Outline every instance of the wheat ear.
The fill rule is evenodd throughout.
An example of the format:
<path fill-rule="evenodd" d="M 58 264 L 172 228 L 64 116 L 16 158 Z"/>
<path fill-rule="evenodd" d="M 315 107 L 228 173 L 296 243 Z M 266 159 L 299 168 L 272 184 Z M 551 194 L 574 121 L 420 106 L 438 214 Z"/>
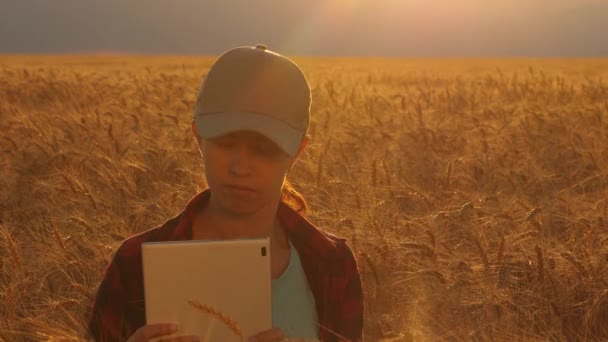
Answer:
<path fill-rule="evenodd" d="M 240 337 L 241 341 L 244 341 L 244 337 L 242 331 L 239 326 L 237 322 L 232 318 L 224 314 L 212 307 L 208 305 L 200 303 L 194 300 L 188 300 L 188 303 L 193 307 L 210 315 L 228 326 L 234 333 Z"/>

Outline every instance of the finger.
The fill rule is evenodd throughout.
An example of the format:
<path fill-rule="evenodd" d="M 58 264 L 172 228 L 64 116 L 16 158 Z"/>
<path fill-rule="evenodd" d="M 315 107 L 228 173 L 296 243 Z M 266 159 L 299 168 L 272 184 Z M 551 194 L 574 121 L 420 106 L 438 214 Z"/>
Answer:
<path fill-rule="evenodd" d="M 160 323 L 154 324 L 147 325 L 142 328 L 140 338 L 146 341 L 153 338 L 157 337 L 171 334 L 177 332 L 177 325 L 173 324 Z"/>
<path fill-rule="evenodd" d="M 197 336 L 177 336 L 179 337 L 175 337 L 163 339 L 158 340 L 158 342 L 199 342 L 200 340 L 201 339 Z"/>
<path fill-rule="evenodd" d="M 253 336 L 248 339 L 248 342 L 260 342 L 275 341 L 279 341 L 285 337 L 284 332 L 279 328 L 274 328 L 269 330 L 265 331 Z"/>

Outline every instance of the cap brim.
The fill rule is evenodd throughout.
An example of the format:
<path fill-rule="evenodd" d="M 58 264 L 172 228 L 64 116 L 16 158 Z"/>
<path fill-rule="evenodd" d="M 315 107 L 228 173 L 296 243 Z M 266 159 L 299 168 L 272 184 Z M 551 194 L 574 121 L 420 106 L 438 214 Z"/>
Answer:
<path fill-rule="evenodd" d="M 200 114 L 193 117 L 199 134 L 203 138 L 210 138 L 241 130 L 248 130 L 255 131 L 267 137 L 273 141 L 289 155 L 293 157 L 296 153 L 303 137 L 303 133 L 283 122 L 269 116 L 257 113 L 245 112 L 224 112 L 220 113 Z"/>

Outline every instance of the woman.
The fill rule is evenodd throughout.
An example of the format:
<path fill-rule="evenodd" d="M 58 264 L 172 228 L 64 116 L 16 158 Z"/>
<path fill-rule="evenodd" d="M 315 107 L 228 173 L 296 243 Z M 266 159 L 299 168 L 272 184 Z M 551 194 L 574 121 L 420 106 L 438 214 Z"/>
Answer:
<path fill-rule="evenodd" d="M 303 197 L 289 186 L 286 176 L 310 140 L 307 135 L 310 115 L 310 87 L 299 67 L 287 58 L 259 45 L 255 47 L 239 47 L 222 54 L 209 70 L 201 86 L 195 108 L 192 129 L 203 158 L 208 188 L 192 198 L 181 213 L 160 226 L 129 238 L 122 243 L 106 270 L 93 304 L 89 325 L 91 336 L 97 340 L 112 341 L 143 341 L 168 335 L 175 331 L 169 324 L 145 325 L 140 243 L 151 241 L 223 239 L 270 237 L 273 328 L 250 337 L 251 341 L 279 341 L 288 337 L 316 339 L 324 341 L 363 341 L 363 294 L 356 260 L 345 240 L 319 230 L 304 218 L 307 206 Z M 186 336 L 179 339 L 185 341 L 198 339 Z"/>

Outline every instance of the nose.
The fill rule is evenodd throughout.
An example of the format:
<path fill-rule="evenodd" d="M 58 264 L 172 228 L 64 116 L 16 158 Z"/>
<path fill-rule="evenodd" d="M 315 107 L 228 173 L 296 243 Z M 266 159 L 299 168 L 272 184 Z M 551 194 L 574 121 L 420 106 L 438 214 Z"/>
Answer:
<path fill-rule="evenodd" d="M 238 146 L 232 149 L 230 156 L 230 170 L 229 170 L 232 175 L 240 177 L 249 175 L 252 171 L 252 163 L 250 153 L 247 147 L 243 144 L 238 144 Z"/>

